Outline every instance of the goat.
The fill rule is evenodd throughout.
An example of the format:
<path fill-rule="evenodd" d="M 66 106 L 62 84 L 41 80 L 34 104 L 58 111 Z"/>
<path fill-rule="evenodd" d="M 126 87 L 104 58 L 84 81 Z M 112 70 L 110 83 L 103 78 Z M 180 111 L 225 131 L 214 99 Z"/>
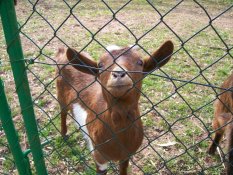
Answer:
<path fill-rule="evenodd" d="M 233 175 L 233 122 L 233 76 L 233 72 L 223 83 L 221 87 L 221 88 L 226 89 L 230 89 L 226 91 L 222 90 L 218 100 L 215 102 L 214 107 L 214 118 L 212 124 L 213 129 L 216 130 L 213 140 L 209 147 L 208 152 L 210 154 L 214 154 L 218 145 L 224 134 L 225 133 L 227 141 L 227 145 L 228 155 L 229 153 L 228 159 L 226 171 L 227 171 L 227 175 Z"/>
<path fill-rule="evenodd" d="M 96 164 L 96 172 L 100 174 L 107 174 L 107 163 L 110 161 L 119 161 L 119 167 L 120 175 L 126 175 L 130 157 L 135 153 L 142 143 L 143 137 L 143 129 L 142 122 L 140 118 L 139 105 L 140 92 L 142 85 L 142 80 L 145 75 L 144 72 L 149 72 L 166 64 L 170 59 L 173 52 L 174 44 L 170 41 L 166 41 L 163 45 L 148 58 L 142 59 L 136 49 L 128 47 L 124 48 L 112 47 L 114 48 L 103 54 L 98 63 L 84 54 L 78 52 L 71 48 L 65 49 L 59 49 L 56 59 L 59 64 L 68 64 L 69 61 L 72 65 L 58 66 L 57 75 L 58 77 L 56 82 L 57 92 L 57 97 L 60 104 L 61 112 L 61 132 L 62 136 L 66 136 L 67 128 L 66 124 L 67 112 L 70 110 L 77 123 L 78 127 L 81 128 L 88 143 L 91 152 Z"/>

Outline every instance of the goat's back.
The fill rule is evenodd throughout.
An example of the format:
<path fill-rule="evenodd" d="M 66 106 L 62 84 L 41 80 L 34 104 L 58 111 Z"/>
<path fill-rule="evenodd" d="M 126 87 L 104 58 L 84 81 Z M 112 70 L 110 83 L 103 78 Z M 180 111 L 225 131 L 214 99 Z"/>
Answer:
<path fill-rule="evenodd" d="M 56 56 L 56 60 L 58 65 L 56 71 L 57 81 L 56 79 L 57 97 L 59 102 L 62 108 L 66 107 L 69 111 L 70 107 L 70 104 L 81 99 L 86 103 L 88 103 L 88 102 L 87 98 L 91 97 L 94 92 L 94 90 L 97 85 L 96 83 L 92 83 L 95 81 L 95 77 L 91 75 L 84 73 L 81 72 L 76 69 L 71 65 L 68 65 L 69 62 L 66 56 L 66 49 L 62 48 L 60 48 Z"/>

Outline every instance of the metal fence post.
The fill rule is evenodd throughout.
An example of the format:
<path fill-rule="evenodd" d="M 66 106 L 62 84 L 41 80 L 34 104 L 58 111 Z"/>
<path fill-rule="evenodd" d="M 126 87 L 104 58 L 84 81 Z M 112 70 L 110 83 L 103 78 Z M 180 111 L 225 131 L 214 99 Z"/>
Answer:
<path fill-rule="evenodd" d="M 23 60 L 24 60 L 22 48 L 19 35 L 19 31 L 17 25 L 16 13 L 15 10 L 13 0 L 0 0 L 0 11 L 3 28 L 7 46 L 7 52 L 8 52 L 14 77 L 17 92 L 21 108 L 21 113 L 22 113 L 29 142 L 33 157 L 35 167 L 38 175 L 46 175 L 47 173 L 43 156 L 42 149 L 40 141 L 36 122 L 30 90 L 27 77 L 25 64 Z"/>
<path fill-rule="evenodd" d="M 23 153 L 20 146 L 18 136 L 15 129 L 11 115 L 10 107 L 8 105 L 4 90 L 4 86 L 2 81 L 0 77 L 0 119 L 2 123 L 3 128 L 5 132 L 8 143 L 9 143 L 10 149 L 14 158 L 18 171 L 20 175 L 29 175 L 33 174 L 31 172 L 30 165 L 24 157 Z"/>

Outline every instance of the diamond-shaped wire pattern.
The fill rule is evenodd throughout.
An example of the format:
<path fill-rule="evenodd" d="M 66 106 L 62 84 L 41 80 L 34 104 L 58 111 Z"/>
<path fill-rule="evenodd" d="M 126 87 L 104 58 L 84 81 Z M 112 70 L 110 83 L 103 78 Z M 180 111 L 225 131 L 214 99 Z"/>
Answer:
<path fill-rule="evenodd" d="M 143 79 L 142 90 L 133 85 L 141 95 L 139 102 L 139 106 L 141 113 L 133 123 L 141 119 L 144 126 L 144 138 L 141 146 L 134 155 L 129 157 L 130 167 L 128 171 L 134 174 L 220 174 L 224 171 L 225 157 L 228 153 L 225 147 L 226 139 L 219 146 L 219 156 L 209 156 L 206 152 L 215 132 L 211 126 L 213 115 L 213 104 L 221 94 L 233 90 L 220 87 L 222 83 L 231 73 L 233 66 L 233 33 L 232 28 L 233 0 L 217 1 L 187 1 L 183 0 L 177 1 L 126 0 L 116 1 L 71 1 L 63 0 L 53 1 L 28 0 L 18 2 L 16 9 L 22 43 L 33 102 L 38 124 L 40 137 L 42 142 L 50 140 L 48 144 L 43 148 L 46 165 L 49 174 L 95 174 L 95 164 L 92 157 L 93 151 L 88 150 L 88 146 L 81 132 L 86 133 L 83 125 L 77 128 L 77 122 L 71 113 L 68 113 L 67 121 L 68 133 L 64 139 L 61 135 L 60 125 L 61 119 L 61 111 L 55 85 L 57 79 L 63 78 L 77 94 L 76 100 L 82 101 L 86 108 L 96 114 L 96 120 L 101 120 L 100 115 L 112 107 L 107 107 L 100 112 L 94 111 L 85 102 L 82 98 L 84 93 L 92 88 L 93 82 L 104 86 L 97 78 L 89 83 L 83 88 L 78 90 L 61 74 L 55 74 L 56 68 L 68 65 L 58 63 L 55 56 L 59 47 L 69 47 L 74 48 L 79 52 L 83 51 L 89 53 L 95 60 L 99 60 L 100 56 L 107 51 L 107 46 L 113 44 L 124 46 L 138 46 L 141 54 L 148 57 L 167 39 L 173 41 L 175 48 L 169 63 L 163 67 L 149 73 Z M 0 172 L 11 174 L 15 172 L 15 167 L 12 162 L 3 136 L 0 140 L 0 164 L 3 168 Z M 8 84 L 9 90 L 13 87 L 12 77 L 3 47 L 1 47 L 4 73 L 0 73 Z M 20 134 L 21 146 L 26 149 L 28 145 L 27 140 L 23 139 L 24 131 L 22 123 L 17 122 L 17 129 Z M 120 162 L 110 162 L 108 166 L 108 174 L 119 174 L 118 166 Z M 12 115 L 16 115 L 20 112 L 18 108 Z M 128 128 L 122 128 L 119 133 L 124 132 Z M 101 121 L 107 128 L 108 123 Z M 124 149 L 120 143 L 118 149 Z M 0 129 L 0 135 L 4 134 Z M 113 136 L 117 134 L 111 131 Z M 9 99 L 10 103 L 15 100 Z M 232 108 L 229 113 L 233 114 Z M 11 95 L 12 91 L 6 93 Z M 118 104 L 117 99 L 114 105 Z"/>

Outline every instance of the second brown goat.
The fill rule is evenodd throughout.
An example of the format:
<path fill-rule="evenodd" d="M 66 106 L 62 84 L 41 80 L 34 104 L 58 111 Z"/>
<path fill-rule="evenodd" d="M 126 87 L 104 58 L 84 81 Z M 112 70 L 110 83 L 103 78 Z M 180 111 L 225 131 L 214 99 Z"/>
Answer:
<path fill-rule="evenodd" d="M 226 169 L 227 175 L 233 175 L 233 120 L 233 91 L 233 72 L 224 82 L 221 87 L 223 89 L 228 89 L 226 90 L 221 90 L 221 92 L 218 100 L 215 102 L 214 107 L 214 117 L 212 125 L 214 130 L 216 130 L 213 140 L 208 150 L 209 155 L 210 154 L 214 154 L 218 145 L 222 138 L 225 133 L 225 135 L 227 140 L 227 144 L 228 156 L 227 165 Z"/>

